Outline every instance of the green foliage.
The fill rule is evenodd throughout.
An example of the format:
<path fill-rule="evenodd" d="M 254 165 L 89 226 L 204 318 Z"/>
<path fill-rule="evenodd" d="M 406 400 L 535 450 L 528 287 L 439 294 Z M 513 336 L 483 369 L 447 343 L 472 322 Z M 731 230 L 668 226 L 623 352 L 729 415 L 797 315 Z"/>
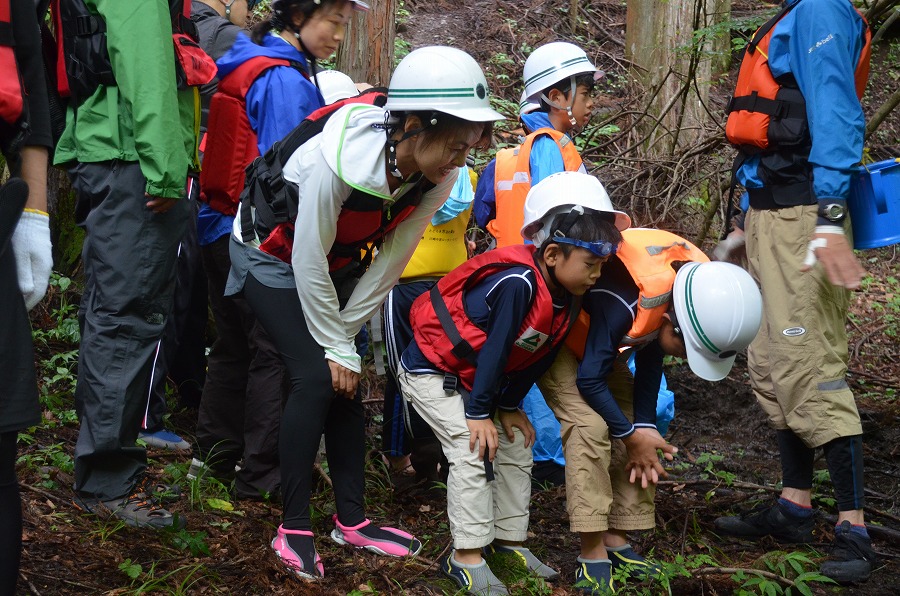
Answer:
<path fill-rule="evenodd" d="M 127 558 L 126 560 L 119 564 L 118 568 L 126 575 L 132 580 L 134 580 L 141 574 L 143 570 L 141 564 L 133 563 L 131 559 Z"/>
<path fill-rule="evenodd" d="M 722 462 L 724 457 L 714 452 L 710 453 L 704 452 L 697 457 L 696 463 L 702 470 L 699 476 L 703 479 L 715 478 L 730 486 L 736 478 L 736 474 L 722 470 L 716 469 L 716 464 Z"/>
<path fill-rule="evenodd" d="M 195 557 L 202 555 L 209 556 L 210 552 L 206 541 L 207 537 L 207 533 L 203 531 L 192 532 L 185 529 L 174 530 L 170 528 L 162 534 L 167 537 L 170 544 L 177 549 L 190 551 L 191 555 Z"/>
<path fill-rule="evenodd" d="M 63 443 L 54 443 L 29 449 L 17 459 L 17 464 L 33 470 L 41 479 L 37 486 L 50 490 L 54 490 L 60 488 L 56 479 L 58 472 L 70 474 L 74 471 L 74 461 L 67 448 Z M 18 436 L 26 440 L 22 442 L 32 443 L 28 435 L 22 434 Z"/>
<path fill-rule="evenodd" d="M 131 580 L 131 589 L 120 593 L 133 595 L 154 594 L 167 594 L 175 596 L 184 596 L 195 593 L 194 587 L 202 578 L 211 584 L 217 583 L 217 578 L 209 573 L 204 565 L 200 563 L 180 567 L 172 571 L 156 577 L 156 561 L 152 562 L 150 568 L 144 573 L 142 566 L 136 563 L 132 563 L 131 559 L 127 559 L 118 566 Z"/>
<path fill-rule="evenodd" d="M 816 568 L 816 564 L 802 552 L 791 552 L 775 551 L 769 553 L 760 560 L 761 566 L 765 567 L 765 571 L 774 574 L 783 580 L 763 575 L 753 569 L 739 571 L 731 576 L 732 580 L 740 585 L 735 593 L 740 596 L 749 596 L 759 594 L 767 596 L 812 596 L 813 592 L 810 583 L 829 583 L 834 584 L 833 580 L 811 570 Z"/>

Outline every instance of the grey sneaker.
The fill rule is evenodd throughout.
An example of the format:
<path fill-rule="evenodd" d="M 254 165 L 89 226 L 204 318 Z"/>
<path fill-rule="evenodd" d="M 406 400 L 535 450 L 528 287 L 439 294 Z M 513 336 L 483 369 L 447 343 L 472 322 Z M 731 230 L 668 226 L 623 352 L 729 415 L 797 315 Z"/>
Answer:
<path fill-rule="evenodd" d="M 484 560 L 480 565 L 473 566 L 469 565 L 463 566 L 455 561 L 452 552 L 440 562 L 442 572 L 456 582 L 459 587 L 465 590 L 467 594 L 479 596 L 493 596 L 508 595 L 509 593 L 506 587 L 492 572 Z"/>
<path fill-rule="evenodd" d="M 521 546 L 508 546 L 493 543 L 483 548 L 484 555 L 492 555 L 496 553 L 510 553 L 516 555 L 524 565 L 528 569 L 537 576 L 549 581 L 556 579 L 559 575 L 558 571 L 551 568 L 538 559 L 529 549 Z"/>
<path fill-rule="evenodd" d="M 140 489 L 128 496 L 109 500 L 103 500 L 88 498 L 76 495 L 74 503 L 80 510 L 108 519 L 118 519 L 133 527 L 140 528 L 162 529 L 172 527 L 176 529 L 182 529 L 187 523 L 183 516 L 173 514 L 164 508 L 154 499 L 147 496 Z"/>

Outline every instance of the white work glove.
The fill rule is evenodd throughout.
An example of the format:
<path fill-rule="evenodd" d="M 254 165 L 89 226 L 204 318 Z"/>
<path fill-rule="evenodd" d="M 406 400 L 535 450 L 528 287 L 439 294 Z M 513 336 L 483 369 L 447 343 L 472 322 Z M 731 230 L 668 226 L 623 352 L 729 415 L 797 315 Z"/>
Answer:
<path fill-rule="evenodd" d="M 52 266 L 52 246 L 50 237 L 49 218 L 46 214 L 26 211 L 21 216 L 11 239 L 11 245 L 15 256 L 19 286 L 24 298 L 27 309 L 30 310 L 39 303 L 46 293 Z"/>
<path fill-rule="evenodd" d="M 828 234 L 843 237 L 845 236 L 842 228 L 837 226 L 829 226 L 821 225 L 816 227 L 815 232 L 815 237 L 809 241 L 806 255 L 803 266 L 808 269 L 815 265 L 817 261 L 817 257 L 815 251 L 820 248 L 824 248 L 828 246 L 828 241 L 827 237 L 821 237 L 821 235 Z"/>
<path fill-rule="evenodd" d="M 746 255 L 746 244 L 744 231 L 736 227 L 732 232 L 716 246 L 713 252 L 713 259 L 717 261 L 726 262 L 741 265 L 743 259 Z"/>

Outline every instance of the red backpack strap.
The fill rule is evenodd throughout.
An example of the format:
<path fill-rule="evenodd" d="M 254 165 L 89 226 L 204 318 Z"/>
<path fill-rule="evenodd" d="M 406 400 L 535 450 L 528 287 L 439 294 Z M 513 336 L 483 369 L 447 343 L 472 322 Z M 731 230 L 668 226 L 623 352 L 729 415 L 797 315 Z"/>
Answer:
<path fill-rule="evenodd" d="M 52 14 L 54 32 L 56 41 L 56 69 L 57 91 L 61 98 L 71 97 L 71 93 L 67 77 L 65 55 L 65 50 L 63 40 L 63 29 L 59 4 L 59 0 L 52 0 L 50 10 Z"/>
<path fill-rule="evenodd" d="M 234 97 L 245 98 L 249 89 L 256 80 L 264 71 L 276 66 L 291 66 L 292 64 L 289 60 L 273 58 L 266 56 L 257 56 L 246 61 L 219 81 L 218 90 Z"/>
<path fill-rule="evenodd" d="M 0 118 L 13 126 L 23 114 L 24 104 L 23 92 L 14 50 L 15 42 L 11 22 L 11 5 L 10 0 L 0 0 Z"/>

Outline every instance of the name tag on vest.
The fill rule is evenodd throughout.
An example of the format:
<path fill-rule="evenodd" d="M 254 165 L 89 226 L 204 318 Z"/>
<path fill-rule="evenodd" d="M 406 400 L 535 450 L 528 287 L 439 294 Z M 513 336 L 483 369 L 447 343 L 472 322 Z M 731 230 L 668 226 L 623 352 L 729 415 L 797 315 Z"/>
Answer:
<path fill-rule="evenodd" d="M 548 340 L 548 335 L 535 330 L 531 326 L 515 341 L 515 346 L 525 350 L 531 353 L 533 353 L 543 345 Z"/>

